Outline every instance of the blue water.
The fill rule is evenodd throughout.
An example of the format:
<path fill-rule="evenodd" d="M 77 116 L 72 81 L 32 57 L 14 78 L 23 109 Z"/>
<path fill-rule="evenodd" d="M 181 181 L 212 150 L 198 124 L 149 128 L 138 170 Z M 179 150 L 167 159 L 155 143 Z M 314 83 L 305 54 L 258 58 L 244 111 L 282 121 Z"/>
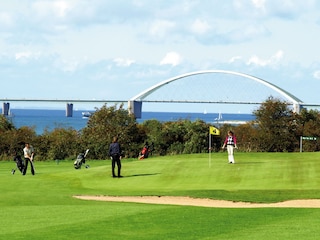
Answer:
<path fill-rule="evenodd" d="M 79 130 L 86 126 L 88 119 L 86 118 L 82 118 L 82 111 L 73 111 L 73 117 L 66 117 L 65 110 L 54 110 L 32 109 L 10 109 L 11 114 L 10 118 L 15 127 L 19 128 L 25 126 L 34 127 L 36 132 L 41 135 L 45 129 L 49 131 L 53 130 L 53 129 L 58 127 L 65 128 L 69 128 L 71 127 L 77 130 Z"/>
<path fill-rule="evenodd" d="M 138 122 L 151 119 L 156 119 L 160 121 L 176 121 L 182 119 L 187 119 L 193 121 L 200 119 L 208 123 L 217 121 L 215 119 L 219 118 L 219 113 L 193 113 L 173 112 L 142 112 L 142 116 L 141 120 L 138 120 Z M 226 114 L 222 114 L 222 119 L 220 120 L 227 121 L 249 121 L 255 119 L 255 116 L 251 114 L 236 114 L 224 113 Z"/>
<path fill-rule="evenodd" d="M 50 131 L 57 127 L 66 128 L 72 127 L 73 129 L 80 130 L 86 126 L 88 118 L 82 118 L 82 110 L 78 110 L 73 112 L 73 117 L 66 117 L 66 113 L 65 110 L 55 110 L 33 109 L 10 109 L 11 114 L 10 118 L 15 127 L 19 128 L 25 126 L 34 127 L 37 134 L 42 134 L 45 129 Z M 215 119 L 219 117 L 219 113 L 193 113 L 171 112 L 142 112 L 142 118 L 137 120 L 137 122 L 141 123 L 146 120 L 155 119 L 162 122 L 169 121 L 175 121 L 183 119 L 187 119 L 193 121 L 199 119 L 209 123 L 217 121 Z M 249 121 L 255 118 L 252 114 L 222 114 L 222 120 L 227 121 Z"/>

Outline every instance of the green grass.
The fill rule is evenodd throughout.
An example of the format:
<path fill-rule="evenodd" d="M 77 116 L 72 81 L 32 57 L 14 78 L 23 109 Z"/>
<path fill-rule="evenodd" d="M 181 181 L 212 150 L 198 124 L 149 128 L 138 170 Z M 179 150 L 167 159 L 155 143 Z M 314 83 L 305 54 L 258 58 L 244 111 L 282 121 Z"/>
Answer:
<path fill-rule="evenodd" d="M 228 164 L 226 153 L 216 153 L 211 155 L 211 162 L 208 154 L 182 155 L 177 156 L 153 157 L 142 161 L 131 159 L 122 161 L 124 178 L 114 180 L 111 176 L 110 161 L 88 161 L 89 169 L 74 170 L 72 161 L 48 162 L 35 162 L 37 175 L 31 176 L 29 168 L 26 176 L 22 176 L 18 170 L 14 176 L 10 172 L 15 166 L 14 161 L 0 162 L 0 224 L 1 228 L 0 239 L 134 239 L 299 239 L 318 239 L 320 209 L 271 208 L 251 209 L 228 209 L 167 205 L 89 201 L 74 199 L 72 195 L 97 195 L 138 196 L 142 195 L 163 196 L 167 195 L 255 202 L 275 202 L 293 199 L 320 199 L 320 153 L 236 153 L 236 165 Z"/>

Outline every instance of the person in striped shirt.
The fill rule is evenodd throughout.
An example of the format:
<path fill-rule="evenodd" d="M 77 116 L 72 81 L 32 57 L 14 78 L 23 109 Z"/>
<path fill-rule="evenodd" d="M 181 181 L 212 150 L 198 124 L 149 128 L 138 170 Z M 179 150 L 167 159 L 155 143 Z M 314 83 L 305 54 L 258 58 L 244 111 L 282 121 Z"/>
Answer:
<path fill-rule="evenodd" d="M 233 164 L 235 163 L 234 156 L 234 148 L 237 148 L 237 141 L 235 136 L 233 132 L 231 130 L 227 132 L 229 133 L 228 134 L 226 138 L 222 147 L 224 149 L 227 145 L 228 159 L 229 163 Z"/>

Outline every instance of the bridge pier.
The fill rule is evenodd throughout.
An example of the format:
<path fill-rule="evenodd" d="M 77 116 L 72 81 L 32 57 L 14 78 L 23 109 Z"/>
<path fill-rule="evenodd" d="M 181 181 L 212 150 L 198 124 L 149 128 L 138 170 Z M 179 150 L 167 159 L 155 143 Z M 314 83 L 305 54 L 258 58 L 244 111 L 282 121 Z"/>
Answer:
<path fill-rule="evenodd" d="M 293 112 L 296 113 L 300 114 L 301 109 L 301 105 L 298 103 L 294 103 L 293 106 Z"/>
<path fill-rule="evenodd" d="M 66 117 L 73 117 L 73 104 L 71 103 L 67 103 L 66 106 Z"/>
<path fill-rule="evenodd" d="M 2 115 L 7 116 L 8 116 L 10 111 L 9 112 L 10 108 L 10 103 L 6 102 L 3 103 L 2 111 Z"/>
<path fill-rule="evenodd" d="M 128 102 L 128 110 L 130 114 L 135 114 L 133 115 L 137 118 L 141 118 L 142 106 L 142 101 L 133 100 L 133 101 L 131 100 L 129 101 Z"/>

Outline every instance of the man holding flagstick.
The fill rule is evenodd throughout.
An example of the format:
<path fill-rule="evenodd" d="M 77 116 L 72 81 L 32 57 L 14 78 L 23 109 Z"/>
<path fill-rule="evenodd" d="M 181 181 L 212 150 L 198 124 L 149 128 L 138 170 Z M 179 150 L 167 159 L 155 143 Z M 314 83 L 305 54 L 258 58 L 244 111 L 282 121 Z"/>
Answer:
<path fill-rule="evenodd" d="M 25 168 L 23 170 L 23 175 L 25 175 L 26 174 L 29 161 L 30 161 L 31 169 L 32 176 L 33 175 L 35 175 L 35 171 L 33 163 L 34 151 L 33 147 L 28 143 L 25 143 L 25 146 L 23 150 L 24 154 L 25 164 Z"/>

